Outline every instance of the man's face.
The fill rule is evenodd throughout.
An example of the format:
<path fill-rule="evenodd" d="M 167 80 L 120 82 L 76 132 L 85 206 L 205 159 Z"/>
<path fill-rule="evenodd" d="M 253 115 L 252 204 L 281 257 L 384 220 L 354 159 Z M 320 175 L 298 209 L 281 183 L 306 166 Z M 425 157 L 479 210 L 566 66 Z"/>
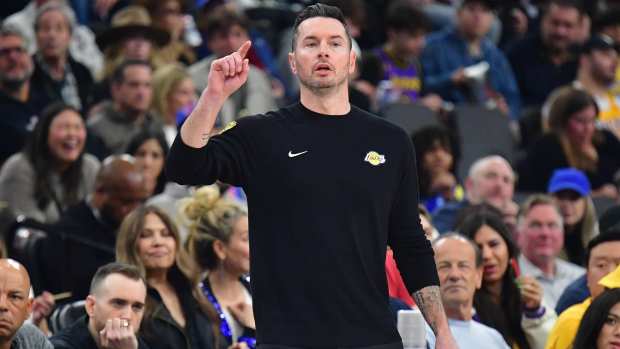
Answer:
<path fill-rule="evenodd" d="M 131 59 L 147 61 L 149 60 L 153 47 L 152 42 L 146 38 L 142 36 L 135 36 L 127 39 L 123 42 L 122 47 L 122 55 L 127 59 Z"/>
<path fill-rule="evenodd" d="M 24 275 L 26 270 L 20 270 L 18 264 L 14 262 L 16 266 L 11 266 L 11 260 L 0 268 L 0 343 L 11 339 L 31 313 L 32 301 L 29 297 L 30 284 L 28 279 Z"/>
<path fill-rule="evenodd" d="M 457 15 L 458 24 L 457 25 L 462 34 L 467 38 L 478 39 L 484 37 L 490 29 L 492 23 L 493 17 L 491 10 L 481 3 L 475 2 L 472 2 L 465 4 L 458 10 Z"/>
<path fill-rule="evenodd" d="M 113 95 L 114 101 L 120 106 L 121 110 L 131 113 L 143 113 L 147 112 L 150 106 L 152 98 L 152 72 L 149 67 L 142 65 L 131 65 L 125 68 L 123 82 L 112 84 Z"/>
<path fill-rule="evenodd" d="M 604 291 L 604 287 L 598 284 L 601 278 L 615 270 L 620 263 L 620 241 L 609 241 L 597 245 L 590 251 L 590 255 L 587 266 L 587 284 L 593 298 L 595 298 Z"/>
<path fill-rule="evenodd" d="M 436 265 L 440 283 L 440 289 L 443 303 L 447 310 L 451 309 L 455 310 L 460 308 L 464 305 L 472 307 L 474 292 L 481 286 L 482 276 L 482 268 L 476 266 L 476 258 L 474 248 L 467 242 L 459 239 L 447 238 L 436 243 L 434 247 Z"/>
<path fill-rule="evenodd" d="M 542 39 L 545 45 L 550 48 L 557 51 L 563 51 L 568 49 L 570 45 L 575 42 L 579 33 L 582 18 L 577 9 L 570 7 L 562 7 L 555 4 L 551 4 L 541 23 L 541 31 Z"/>
<path fill-rule="evenodd" d="M 136 333 L 138 332 L 144 311 L 146 295 L 146 288 L 144 284 L 141 280 L 133 280 L 121 274 L 111 274 L 104 279 L 95 293 L 88 296 L 86 302 L 86 310 L 89 317 L 89 322 L 94 323 L 94 328 L 98 333 L 106 327 L 106 321 L 117 318 L 128 321 Z"/>
<path fill-rule="evenodd" d="M 102 189 L 104 192 L 104 199 L 100 209 L 102 216 L 116 225 L 120 225 L 125 216 L 145 201 L 149 197 L 149 192 L 143 174 L 139 172 L 129 173 L 123 184 L 116 188 Z"/>
<path fill-rule="evenodd" d="M 8 84 L 10 85 L 21 84 L 28 80 L 32 74 L 33 68 L 32 60 L 25 47 L 25 44 L 19 36 L 10 35 L 6 36 L 0 36 L 0 83 L 4 85 Z"/>
<path fill-rule="evenodd" d="M 538 265 L 542 264 L 556 258 L 563 246 L 564 240 L 563 229 L 560 215 L 553 205 L 545 204 L 538 204 L 531 208 L 525 216 L 519 226 L 518 241 L 521 251 L 533 264 Z"/>
<path fill-rule="evenodd" d="M 618 65 L 618 53 L 615 49 L 595 50 L 586 55 L 586 57 L 590 69 L 590 74 L 594 80 L 604 85 L 609 86 L 615 82 L 615 76 Z"/>
<path fill-rule="evenodd" d="M 208 40 L 208 46 L 213 53 L 218 57 L 223 57 L 238 50 L 245 41 L 250 40 L 247 31 L 239 25 L 235 24 L 230 27 L 227 31 L 223 31 L 215 34 Z"/>
<path fill-rule="evenodd" d="M 514 193 L 514 175 L 512 170 L 506 162 L 497 160 L 490 160 L 478 171 L 470 179 L 467 190 L 470 191 L 470 195 L 474 201 L 481 202 L 487 202 L 496 207 L 501 209 L 505 206 L 507 202 L 511 201 Z"/>
<path fill-rule="evenodd" d="M 337 19 L 322 17 L 313 17 L 302 22 L 297 29 L 297 36 L 294 51 L 289 54 L 289 61 L 292 71 L 298 78 L 302 87 L 320 93 L 332 88 L 346 85 L 349 75 L 355 71 L 355 55 L 350 48 L 348 38 L 343 25 Z"/>
<path fill-rule="evenodd" d="M 66 17 L 58 10 L 51 10 L 46 12 L 39 17 L 38 27 L 36 33 L 36 38 L 38 49 L 44 57 L 54 57 L 54 58 L 66 56 L 71 38 L 71 31 Z"/>

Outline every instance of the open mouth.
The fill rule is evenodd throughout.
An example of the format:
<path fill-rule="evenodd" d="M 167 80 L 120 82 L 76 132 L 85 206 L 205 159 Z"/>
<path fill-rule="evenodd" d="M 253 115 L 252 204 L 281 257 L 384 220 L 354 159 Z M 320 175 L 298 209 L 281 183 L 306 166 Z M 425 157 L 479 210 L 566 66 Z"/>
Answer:
<path fill-rule="evenodd" d="M 331 71 L 332 69 L 330 65 L 326 63 L 320 63 L 316 65 L 314 70 L 316 71 L 323 72 Z"/>

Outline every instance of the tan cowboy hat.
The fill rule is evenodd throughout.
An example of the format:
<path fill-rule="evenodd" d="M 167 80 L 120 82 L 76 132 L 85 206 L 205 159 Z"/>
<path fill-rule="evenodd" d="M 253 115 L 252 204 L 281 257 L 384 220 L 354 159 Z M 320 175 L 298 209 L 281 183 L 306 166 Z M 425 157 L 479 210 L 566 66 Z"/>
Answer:
<path fill-rule="evenodd" d="M 151 41 L 158 46 L 164 46 L 170 41 L 170 34 L 166 31 L 162 29 L 156 28 L 151 25 L 151 18 L 144 7 L 132 5 L 125 8 L 114 15 L 112 19 L 110 28 L 106 30 L 96 37 L 96 42 L 102 51 L 111 44 L 119 42 L 126 38 L 141 36 Z"/>

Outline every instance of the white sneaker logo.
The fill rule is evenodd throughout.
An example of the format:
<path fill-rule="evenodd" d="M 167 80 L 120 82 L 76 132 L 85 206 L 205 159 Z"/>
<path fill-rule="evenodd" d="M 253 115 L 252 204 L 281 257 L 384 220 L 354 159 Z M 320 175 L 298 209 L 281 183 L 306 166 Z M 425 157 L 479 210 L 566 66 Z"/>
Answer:
<path fill-rule="evenodd" d="M 293 158 L 304 154 L 308 152 L 307 150 L 305 151 L 303 151 L 298 153 L 294 153 L 291 151 L 288 152 L 288 156 L 289 158 Z"/>

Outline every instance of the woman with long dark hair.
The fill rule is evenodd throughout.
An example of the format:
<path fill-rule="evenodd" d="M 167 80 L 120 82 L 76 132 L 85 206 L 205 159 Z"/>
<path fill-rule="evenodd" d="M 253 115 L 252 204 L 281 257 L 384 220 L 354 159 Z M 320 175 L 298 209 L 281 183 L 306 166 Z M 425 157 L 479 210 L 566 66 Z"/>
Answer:
<path fill-rule="evenodd" d="M 592 186 L 592 196 L 603 196 L 615 199 L 619 197 L 618 189 L 614 183 L 614 176 L 620 168 L 620 142 L 614 134 L 607 130 L 596 128 L 599 109 L 593 97 L 585 91 L 568 85 L 562 88 L 553 94 L 547 120 L 544 121 L 545 134 L 528 150 L 526 158 L 519 167 L 519 190 L 544 192 L 554 170 L 560 168 L 572 167 L 584 171 Z"/>
<path fill-rule="evenodd" d="M 143 172 L 146 178 L 147 188 L 151 196 L 156 195 L 162 192 L 166 184 L 166 180 L 164 170 L 164 166 L 169 147 L 163 131 L 151 128 L 145 128 L 133 136 L 129 143 L 125 152 L 133 156 L 136 160 L 136 164 Z"/>
<path fill-rule="evenodd" d="M 476 310 L 476 319 L 485 324 L 498 330 L 504 338 L 513 348 L 528 349 L 544 348 L 545 342 L 549 332 L 556 318 L 555 312 L 542 304 L 543 289 L 533 277 L 519 277 L 514 265 L 518 252 L 516 245 L 512 240 L 509 230 L 494 207 L 482 204 L 478 211 L 466 218 L 458 228 L 458 232 L 472 239 L 480 248 L 483 258 L 483 277 L 482 286 L 476 293 L 474 299 L 474 306 Z"/>
<path fill-rule="evenodd" d="M 175 224 L 164 212 L 153 206 L 141 206 L 134 210 L 123 220 L 117 237 L 116 252 L 118 261 L 137 266 L 142 271 L 148 286 L 146 309 L 140 331 L 142 337 L 152 349 L 216 349 L 221 341 L 218 335 L 218 317 L 213 307 L 198 288 L 199 274 L 194 262 L 181 247 L 181 241 Z"/>
<path fill-rule="evenodd" d="M 573 349 L 605 349 L 617 347 L 620 343 L 620 289 L 616 288 L 606 290 L 592 302 L 582 319 L 575 339 L 573 343 Z"/>
<path fill-rule="evenodd" d="M 6 201 L 15 213 L 47 223 L 56 222 L 63 211 L 69 206 L 76 204 L 91 192 L 100 163 L 94 156 L 85 153 L 86 130 L 83 118 L 78 110 L 64 103 L 54 103 L 44 110 L 24 150 L 10 157 L 0 171 L 0 200 Z"/>

